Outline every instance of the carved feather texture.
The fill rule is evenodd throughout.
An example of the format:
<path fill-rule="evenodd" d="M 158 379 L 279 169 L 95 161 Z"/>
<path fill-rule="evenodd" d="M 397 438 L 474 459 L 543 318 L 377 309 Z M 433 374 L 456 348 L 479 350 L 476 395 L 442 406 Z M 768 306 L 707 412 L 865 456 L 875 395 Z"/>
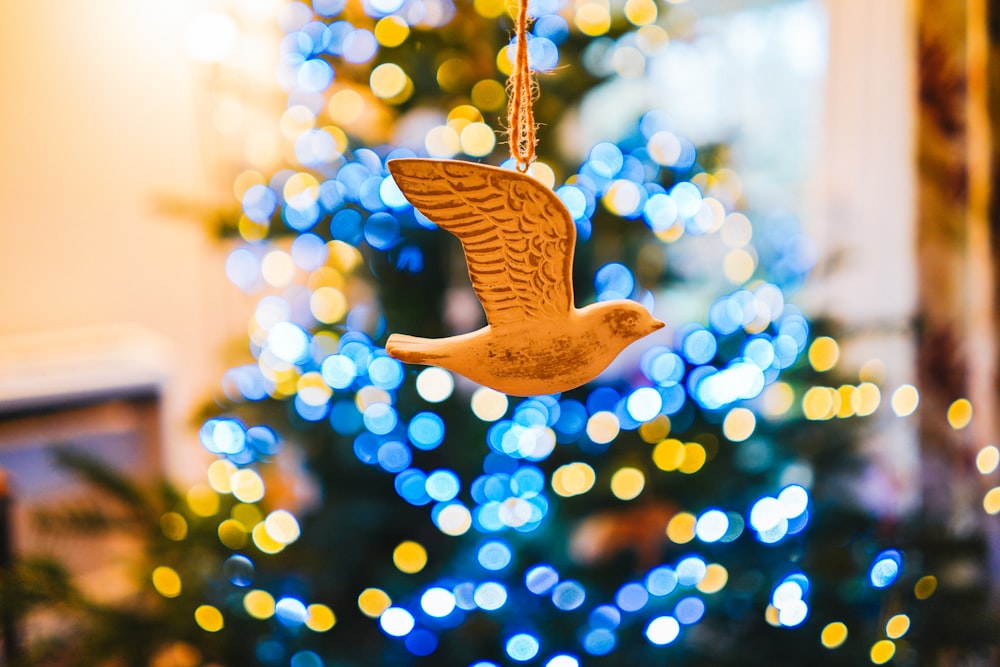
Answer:
<path fill-rule="evenodd" d="M 396 159 L 389 162 L 388 167 L 397 185 L 410 203 L 434 223 L 459 238 L 463 247 L 472 284 L 485 310 L 488 322 L 493 328 L 510 323 L 566 317 L 573 308 L 572 270 L 576 231 L 568 210 L 555 193 L 531 177 L 517 172 L 468 162 L 421 159 Z"/>

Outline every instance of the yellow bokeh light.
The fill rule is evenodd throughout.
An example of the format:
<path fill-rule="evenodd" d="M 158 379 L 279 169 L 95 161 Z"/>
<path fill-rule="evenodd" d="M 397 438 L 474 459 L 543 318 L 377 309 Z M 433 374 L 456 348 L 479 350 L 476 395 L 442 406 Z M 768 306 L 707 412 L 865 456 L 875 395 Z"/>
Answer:
<path fill-rule="evenodd" d="M 762 411 L 765 416 L 773 418 L 786 414 L 790 410 L 794 403 L 795 396 L 794 391 L 788 383 L 779 381 L 767 386 L 762 394 L 763 406 Z"/>
<path fill-rule="evenodd" d="M 425 148 L 431 157 L 442 158 L 450 158 L 457 154 L 461 149 L 460 139 L 458 133 L 450 127 L 445 125 L 432 128 L 427 134 L 425 140 Z"/>
<path fill-rule="evenodd" d="M 237 503 L 232 509 L 230 513 L 231 517 L 242 524 L 247 532 L 251 531 L 263 518 L 262 512 L 258 506 L 244 503 Z"/>
<path fill-rule="evenodd" d="M 852 394 L 851 398 L 852 408 L 858 416 L 868 416 L 874 413 L 879 407 L 881 400 L 881 393 L 879 387 L 875 384 L 871 382 L 863 382 L 856 387 L 856 391 Z"/>
<path fill-rule="evenodd" d="M 348 87 L 337 92 L 332 95 L 328 104 L 328 113 L 331 120 L 335 123 L 348 125 L 358 120 L 361 116 L 364 110 L 365 105 L 364 100 L 358 92 Z"/>
<path fill-rule="evenodd" d="M 467 88 L 469 79 L 472 75 L 472 69 L 467 59 L 463 57 L 454 57 L 446 60 L 438 67 L 437 74 L 437 79 L 440 89 L 445 92 L 456 93 Z"/>
<path fill-rule="evenodd" d="M 769 603 L 765 611 L 765 619 L 768 624 L 774 627 L 780 627 L 779 610 Z"/>
<path fill-rule="evenodd" d="M 386 592 L 378 588 L 371 587 L 362 591 L 358 598 L 358 606 L 361 612 L 367 616 L 373 618 L 379 617 L 392 603 L 391 599 Z"/>
<path fill-rule="evenodd" d="M 474 106 L 466 104 L 455 106 L 448 114 L 447 119 L 447 125 L 457 132 L 461 132 L 466 127 L 472 123 L 482 122 L 484 120 L 480 110 Z"/>
<path fill-rule="evenodd" d="M 239 470 L 232 475 L 230 482 L 233 495 L 238 500 L 244 503 L 252 503 L 257 502 L 264 496 L 264 483 L 260 476 L 256 471 L 247 468 Z"/>
<path fill-rule="evenodd" d="M 487 124 L 480 122 L 474 122 L 466 126 L 460 133 L 460 142 L 463 152 L 468 155 L 475 157 L 479 157 L 487 155 L 494 149 L 496 142 L 496 137 L 494 131 Z"/>
<path fill-rule="evenodd" d="M 682 462 L 678 469 L 681 472 L 687 474 L 693 474 L 702 468 L 707 459 L 707 453 L 704 447 L 700 443 L 691 442 L 684 445 L 684 457 Z"/>
<path fill-rule="evenodd" d="M 591 490 L 596 480 L 596 473 L 590 465 L 582 462 L 573 462 L 557 468 L 552 474 L 551 483 L 553 489 L 559 496 L 568 497 L 582 494 Z"/>
<path fill-rule="evenodd" d="M 264 522 L 260 522 L 254 527 L 251 533 L 254 544 L 262 553 L 269 554 L 274 554 L 278 553 L 284 549 L 285 545 L 271 537 L 268 533 Z"/>
<path fill-rule="evenodd" d="M 291 544 L 299 538 L 301 531 L 298 521 L 291 513 L 286 510 L 280 509 L 271 512 L 267 517 L 264 522 L 265 529 L 268 535 L 275 541 L 281 544 L 286 545 Z"/>
<path fill-rule="evenodd" d="M 472 103 L 481 110 L 494 111 L 502 109 L 506 103 L 506 91 L 502 83 L 492 79 L 484 79 L 477 82 L 473 87 L 470 95 Z"/>
<path fill-rule="evenodd" d="M 242 172 L 235 178 L 233 186 L 233 192 L 237 200 L 241 200 L 248 189 L 255 185 L 263 185 L 267 183 L 267 179 L 257 170 L 248 169 Z"/>
<path fill-rule="evenodd" d="M 824 627 L 821 633 L 821 642 L 824 647 L 828 649 L 834 649 L 840 647 L 846 641 L 848 634 L 848 627 L 843 623 L 838 621 L 829 623 Z"/>
<path fill-rule="evenodd" d="M 644 488 L 645 484 L 645 477 L 642 471 L 633 467 L 623 467 L 616 471 L 613 475 L 610 482 L 610 487 L 612 492 L 618 499 L 627 501 L 635 498 L 640 495 Z"/>
<path fill-rule="evenodd" d="M 486 18 L 497 18 L 508 8 L 508 0 L 474 0 L 473 5 L 476 12 Z"/>
<path fill-rule="evenodd" d="M 192 512 L 197 515 L 203 517 L 210 517 L 217 513 L 219 509 L 219 496 L 210 486 L 198 484 L 191 487 L 186 494 L 187 503 Z"/>
<path fill-rule="evenodd" d="M 835 366 L 839 358 L 840 353 L 838 343 L 832 338 L 824 336 L 815 339 L 809 348 L 808 353 L 809 362 L 816 371 L 823 372 L 830 370 Z"/>
<path fill-rule="evenodd" d="M 905 384 L 895 390 L 891 399 L 891 405 L 894 412 L 897 416 L 902 417 L 908 416 L 914 412 L 918 406 L 919 402 L 919 393 L 913 385 Z"/>
<path fill-rule="evenodd" d="M 870 659 L 875 664 L 884 664 L 893 658 L 896 650 L 896 646 L 894 642 L 890 640 L 880 640 L 873 645 L 870 652 Z"/>
<path fill-rule="evenodd" d="M 720 564 L 712 563 L 707 566 L 705 576 L 696 584 L 696 588 L 703 593 L 708 594 L 713 594 L 723 589 L 728 581 L 728 572 L 726 568 Z"/>
<path fill-rule="evenodd" d="M 275 600 L 271 594 L 262 590 L 256 589 L 247 592 L 243 598 L 243 606 L 246 612 L 252 617 L 261 620 L 265 620 L 274 615 L 275 609 Z"/>
<path fill-rule="evenodd" d="M 288 286 L 295 277 L 296 267 L 289 253 L 279 250 L 273 250 L 265 255 L 261 263 L 261 275 L 268 284 L 274 287 L 280 288 Z"/>
<path fill-rule="evenodd" d="M 496 64 L 498 71 L 502 74 L 509 76 L 513 70 L 513 60 L 515 56 L 515 50 L 510 46 L 503 46 L 498 52 L 496 59 Z"/>
<path fill-rule="evenodd" d="M 248 530 L 242 523 L 234 519 L 226 519 L 218 525 L 217 532 L 220 542 L 228 548 L 234 550 L 242 549 L 248 543 Z"/>
<path fill-rule="evenodd" d="M 650 444 L 657 443 L 663 439 L 669 434 L 671 425 L 669 417 L 659 414 L 654 419 L 640 425 L 638 432 L 643 441 Z"/>
<path fill-rule="evenodd" d="M 218 632 L 224 627 L 224 620 L 222 614 L 216 607 L 209 605 L 200 605 L 194 612 L 195 621 L 205 632 Z"/>
<path fill-rule="evenodd" d="M 285 183 L 282 189 L 283 198 L 292 206 L 301 210 L 307 209 L 318 201 L 319 193 L 319 183 L 314 175 L 303 172 L 298 172 L 291 176 Z"/>
<path fill-rule="evenodd" d="M 334 240 L 327 243 L 328 253 L 329 251 L 328 263 L 331 267 L 345 274 L 350 273 L 356 266 L 362 262 L 362 257 L 360 251 L 355 247 L 342 241 Z"/>
<path fill-rule="evenodd" d="M 268 221 L 259 223 L 250 219 L 245 215 L 241 214 L 238 224 L 238 230 L 240 235 L 244 240 L 252 242 L 262 240 L 267 236 L 270 226 Z"/>
<path fill-rule="evenodd" d="M 836 414 L 836 418 L 846 418 L 854 416 L 855 412 L 854 407 L 854 397 L 857 389 L 852 385 L 845 384 L 836 389 L 838 396 L 837 402 L 838 406 Z"/>
<path fill-rule="evenodd" d="M 808 420 L 823 420 L 830 419 L 837 411 L 837 405 L 839 397 L 836 391 L 828 387 L 815 386 L 806 391 L 802 399 L 802 407 L 803 413 Z"/>
<path fill-rule="evenodd" d="M 697 520 L 695 516 L 687 512 L 681 512 L 672 517 L 668 523 L 666 529 L 666 534 L 669 539 L 676 544 L 686 544 L 695 538 L 695 528 Z"/>
<path fill-rule="evenodd" d="M 541 161 L 535 161 L 528 168 L 527 174 L 550 189 L 554 188 L 555 180 L 555 174 L 552 168 L 547 164 Z"/>
<path fill-rule="evenodd" d="M 589 2 L 578 7 L 574 17 L 574 22 L 579 30 L 586 35 L 591 37 L 603 35 L 610 29 L 611 23 L 611 19 L 609 10 L 607 6 L 594 2 Z"/>
<path fill-rule="evenodd" d="M 897 639 L 903 636 L 908 632 L 911 623 L 909 617 L 905 614 L 897 614 L 890 618 L 886 624 L 886 634 L 889 639 Z"/>
<path fill-rule="evenodd" d="M 397 545 L 392 554 L 393 561 L 396 567 L 402 572 L 409 574 L 417 573 L 424 569 L 428 560 L 427 550 L 420 544 L 414 541 L 405 541 Z"/>
<path fill-rule="evenodd" d="M 723 423 L 723 433 L 731 442 L 741 442 L 749 438 L 754 432 L 756 425 L 756 418 L 753 412 L 745 408 L 734 408 L 727 413 Z"/>
<path fill-rule="evenodd" d="M 685 457 L 685 448 L 684 443 L 676 439 L 665 439 L 657 444 L 652 453 L 652 458 L 655 465 L 662 470 L 667 471 L 673 471 L 678 469 L 684 461 Z"/>
<path fill-rule="evenodd" d="M 481 387 L 473 393 L 471 400 L 471 408 L 476 417 L 485 422 L 493 422 L 503 417 L 507 412 L 509 405 L 508 397 L 504 394 L 486 387 Z"/>
<path fill-rule="evenodd" d="M 381 18 L 376 24 L 374 32 L 377 41 L 384 47 L 396 47 L 403 43 L 409 35 L 410 31 L 409 26 L 405 20 L 397 15 L 392 15 Z"/>
<path fill-rule="evenodd" d="M 738 285 L 745 283 L 752 277 L 756 267 L 756 261 L 751 253 L 746 250 L 741 248 L 730 250 L 723 258 L 723 272 L 726 278 L 731 284 Z"/>
<path fill-rule="evenodd" d="M 914 586 L 914 594 L 917 599 L 922 600 L 928 599 L 930 597 L 935 593 L 937 586 L 937 580 L 935 576 L 931 575 L 926 575 L 919 579 Z"/>
<path fill-rule="evenodd" d="M 451 536 L 457 536 L 465 534 L 472 527 L 472 517 L 470 511 L 462 505 L 458 504 L 452 504 L 442 509 L 438 516 L 438 526 L 442 533 Z"/>
<path fill-rule="evenodd" d="M 994 487 L 985 493 L 983 500 L 983 505 L 984 509 L 988 514 L 993 515 L 1000 513 L 1000 487 Z"/>
<path fill-rule="evenodd" d="M 159 566 L 153 570 L 151 578 L 154 587 L 159 594 L 168 598 L 173 598 L 180 595 L 182 588 L 182 583 L 179 574 L 172 568 L 165 566 Z"/>
<path fill-rule="evenodd" d="M 323 379 L 321 373 L 313 370 L 302 375 L 298 380 L 296 384 L 296 392 L 300 400 L 307 405 L 314 406 L 321 406 L 326 404 L 332 396 L 333 392 Z"/>
<path fill-rule="evenodd" d="M 169 539 L 176 541 L 182 540 L 187 536 L 188 528 L 186 519 L 178 513 L 174 512 L 166 512 L 160 518 L 160 527 L 163 534 Z"/>
<path fill-rule="evenodd" d="M 964 429 L 970 424 L 973 417 L 973 409 L 971 403 L 966 399 L 962 398 L 955 401 L 950 405 L 947 411 L 947 420 L 949 424 L 953 429 L 958 430 Z"/>
<path fill-rule="evenodd" d="M 448 399 L 454 391 L 454 378 L 450 372 L 444 369 L 435 367 L 430 367 L 420 372 L 415 383 L 418 394 L 424 400 L 431 403 L 439 403 Z"/>
<path fill-rule="evenodd" d="M 617 437 L 620 431 L 620 424 L 618 418 L 614 413 L 607 411 L 599 411 L 591 416 L 587 421 L 586 430 L 587 435 L 594 443 L 601 444 L 609 443 Z"/>
<path fill-rule="evenodd" d="M 636 38 L 636 43 L 641 51 L 647 55 L 654 55 L 664 47 L 670 40 L 668 33 L 660 25 L 647 25 L 640 28 L 635 32 Z M 739 199 L 737 194 L 733 199 Z"/>
<path fill-rule="evenodd" d="M 657 8 L 654 0 L 627 0 L 625 7 L 625 17 L 632 23 L 637 26 L 643 26 L 654 22 L 657 18 Z"/>
<path fill-rule="evenodd" d="M 317 321 L 326 324 L 338 322 L 344 318 L 348 310 L 348 303 L 344 294 L 334 286 L 321 286 L 310 295 L 310 311 Z"/>
<path fill-rule="evenodd" d="M 211 488 L 218 493 L 228 493 L 231 491 L 230 480 L 231 476 L 237 470 L 236 466 L 227 460 L 223 459 L 214 460 L 208 467 L 207 472 L 208 481 Z"/>
<path fill-rule="evenodd" d="M 408 78 L 405 72 L 399 66 L 394 63 L 385 63 L 376 67 L 371 73 L 369 83 L 373 94 L 378 97 L 385 99 L 392 98 L 398 95 L 405 89 Z"/>
<path fill-rule="evenodd" d="M 308 605 L 307 610 L 308 615 L 305 622 L 306 627 L 315 632 L 325 632 L 331 629 L 337 622 L 336 616 L 330 607 L 324 604 L 315 603 Z"/>
<path fill-rule="evenodd" d="M 316 118 L 312 111 L 307 107 L 303 105 L 293 105 L 286 110 L 282 115 L 279 122 L 279 126 L 282 134 L 286 139 L 295 140 L 300 134 L 314 128 Z"/>
<path fill-rule="evenodd" d="M 986 475 L 993 473 L 1000 464 L 1000 449 L 993 445 L 989 445 L 981 449 L 978 453 L 976 459 L 977 468 L 981 474 Z"/>

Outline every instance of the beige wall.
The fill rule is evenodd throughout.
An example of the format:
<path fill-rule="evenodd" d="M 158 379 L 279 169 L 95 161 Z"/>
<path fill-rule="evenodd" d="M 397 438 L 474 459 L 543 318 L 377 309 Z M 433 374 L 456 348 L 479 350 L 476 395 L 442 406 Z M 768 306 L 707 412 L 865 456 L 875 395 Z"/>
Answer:
<path fill-rule="evenodd" d="M 200 448 L 184 425 L 190 410 L 216 388 L 224 366 L 219 350 L 244 328 L 246 302 L 223 277 L 224 252 L 195 216 L 173 217 L 158 211 L 159 199 L 176 198 L 209 204 L 229 196 L 218 175 L 209 172 L 207 153 L 211 151 L 211 132 L 206 113 L 205 73 L 183 55 L 182 34 L 197 3 L 177 0 L 58 0 L 0 4 L 0 337 L 120 323 L 137 324 L 167 339 L 169 469 L 189 472 Z"/>

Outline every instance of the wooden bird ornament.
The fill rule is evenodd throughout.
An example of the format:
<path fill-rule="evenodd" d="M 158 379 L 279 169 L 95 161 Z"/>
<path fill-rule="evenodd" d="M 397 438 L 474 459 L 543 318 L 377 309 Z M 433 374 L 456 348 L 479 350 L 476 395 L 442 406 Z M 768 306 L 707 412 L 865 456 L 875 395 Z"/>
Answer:
<path fill-rule="evenodd" d="M 505 394 L 523 396 L 557 393 L 575 388 L 595 378 L 629 344 L 665 326 L 638 303 L 626 299 L 598 302 L 577 310 L 574 305 L 572 275 L 576 230 L 568 210 L 554 192 L 530 176 L 514 171 L 469 162 L 425 159 L 394 159 L 387 166 L 407 200 L 435 224 L 461 239 L 473 288 L 484 308 L 488 324 L 480 330 L 439 340 L 392 333 L 386 344 L 387 353 L 402 362 L 442 367 Z"/>

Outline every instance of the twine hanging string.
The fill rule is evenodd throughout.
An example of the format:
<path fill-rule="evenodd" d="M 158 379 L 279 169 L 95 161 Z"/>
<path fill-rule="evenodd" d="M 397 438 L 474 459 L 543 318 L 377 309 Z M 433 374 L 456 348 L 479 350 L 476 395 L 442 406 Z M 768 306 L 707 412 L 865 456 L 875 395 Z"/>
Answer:
<path fill-rule="evenodd" d="M 516 28 L 516 55 L 513 69 L 507 83 L 508 95 L 508 140 L 511 156 L 515 161 L 518 172 L 526 172 L 536 157 L 536 129 L 533 111 L 533 103 L 536 87 L 528 61 L 527 31 L 528 13 L 528 0 L 519 0 Z"/>

